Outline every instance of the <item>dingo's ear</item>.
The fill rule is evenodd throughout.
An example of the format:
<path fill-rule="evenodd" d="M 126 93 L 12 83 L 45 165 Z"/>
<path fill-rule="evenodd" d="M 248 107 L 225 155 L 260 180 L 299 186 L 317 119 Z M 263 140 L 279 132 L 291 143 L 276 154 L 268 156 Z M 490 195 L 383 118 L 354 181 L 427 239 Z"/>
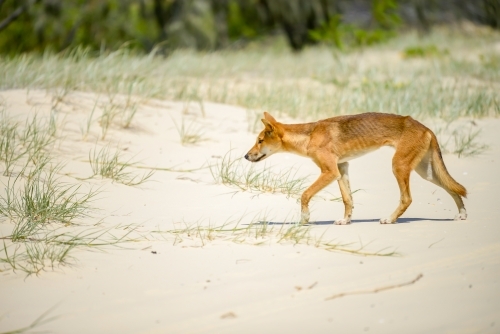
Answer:
<path fill-rule="evenodd" d="M 264 118 L 272 124 L 278 123 L 277 122 L 268 112 L 264 112 Z"/>
<path fill-rule="evenodd" d="M 265 119 L 261 119 L 261 120 L 265 126 L 266 129 L 270 131 L 274 131 L 275 130 L 275 126 L 267 120 Z"/>
<path fill-rule="evenodd" d="M 282 137 L 284 132 L 282 126 L 277 122 L 271 122 L 266 119 L 261 119 L 261 120 L 265 126 L 265 130 L 270 133 L 272 132 L 277 135 L 277 136 Z"/>

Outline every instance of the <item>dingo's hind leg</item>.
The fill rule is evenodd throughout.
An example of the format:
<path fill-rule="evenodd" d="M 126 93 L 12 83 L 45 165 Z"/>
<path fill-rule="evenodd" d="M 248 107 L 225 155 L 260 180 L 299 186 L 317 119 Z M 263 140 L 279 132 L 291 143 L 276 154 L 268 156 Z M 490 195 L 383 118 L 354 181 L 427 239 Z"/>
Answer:
<path fill-rule="evenodd" d="M 345 208 L 344 218 L 339 220 L 335 220 L 334 224 L 339 225 L 346 225 L 351 223 L 351 220 L 353 205 L 352 195 L 349 182 L 348 167 L 348 162 L 344 162 L 337 165 L 340 173 L 340 178 L 338 181 L 343 201 Z"/>
<path fill-rule="evenodd" d="M 400 203 L 396 209 L 389 218 L 381 219 L 380 224 L 387 224 L 396 223 L 398 218 L 404 213 L 412 201 L 409 182 L 411 172 L 419 163 L 425 155 L 429 148 L 431 137 L 429 133 L 414 133 L 403 134 L 399 142 L 392 160 L 393 171 L 400 189 Z M 415 138 L 423 138 L 419 141 L 416 141 Z"/>

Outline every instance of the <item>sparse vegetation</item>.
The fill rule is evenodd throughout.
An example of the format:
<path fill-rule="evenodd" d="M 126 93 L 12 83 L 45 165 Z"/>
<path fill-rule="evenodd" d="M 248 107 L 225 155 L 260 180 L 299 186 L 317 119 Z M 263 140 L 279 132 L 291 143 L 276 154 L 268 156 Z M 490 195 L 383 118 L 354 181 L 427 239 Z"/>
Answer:
<path fill-rule="evenodd" d="M 26 152 L 18 151 L 17 135 L 16 131 L 17 125 L 7 118 L 4 112 L 0 114 L 0 159 L 4 164 L 4 170 L 3 175 L 6 176 L 10 175 L 13 164 L 21 158 Z"/>
<path fill-rule="evenodd" d="M 130 226 L 115 226 L 111 228 L 105 228 L 93 226 L 75 225 L 80 219 L 88 217 L 91 205 L 98 192 L 81 184 L 67 183 L 62 180 L 64 165 L 53 161 L 53 150 L 56 140 L 57 123 L 53 113 L 48 121 L 36 115 L 27 118 L 23 125 L 2 113 L 0 117 L 1 145 L 1 159 L 4 164 L 4 175 L 7 179 L 0 197 L 0 216 L 8 223 L 12 224 L 12 230 L 5 236 L 1 236 L 0 259 L 1 271 L 7 268 L 17 271 L 22 271 L 28 275 L 37 274 L 46 269 L 54 269 L 59 266 L 73 263 L 71 252 L 76 247 L 101 247 L 133 240 L 129 235 L 136 229 Z M 152 172 L 143 178 L 129 178 L 128 183 L 143 183 Z"/>
<path fill-rule="evenodd" d="M 0 238 L 3 242 L 0 248 L 0 263 L 10 269 L 23 272 L 28 275 L 37 274 L 44 270 L 49 269 L 53 270 L 62 265 L 71 265 L 75 260 L 70 253 L 75 247 L 102 247 L 132 241 L 130 234 L 136 230 L 131 226 L 115 226 L 111 228 L 105 228 L 94 226 L 75 226 L 75 219 L 85 216 L 90 208 L 89 204 L 97 192 L 78 193 L 78 187 L 64 184 L 55 179 L 53 174 L 42 178 L 43 171 L 38 169 L 21 181 L 19 177 L 6 187 L 6 198 L 0 198 L 0 215 L 8 217 L 13 226 L 11 233 Z M 26 183 L 16 192 L 17 182 Z"/>
<path fill-rule="evenodd" d="M 38 223 L 27 220 L 16 220 L 13 234 L 0 238 L 3 242 L 0 252 L 0 263 L 5 267 L 0 270 L 10 269 L 23 272 L 27 275 L 38 274 L 45 270 L 53 270 L 61 266 L 74 264 L 75 260 L 71 254 L 72 250 L 78 247 L 83 248 L 102 248 L 138 240 L 139 237 L 133 235 L 136 231 L 136 227 L 131 225 L 125 226 L 117 225 L 110 228 L 105 228 L 93 226 L 63 227 L 44 226 Z M 23 228 L 24 230 L 21 239 L 16 239 Z"/>
<path fill-rule="evenodd" d="M 363 245 L 360 241 L 357 246 L 353 243 L 344 243 L 333 240 L 324 240 L 324 234 L 320 236 L 316 236 L 311 233 L 311 226 L 306 226 L 290 222 L 285 222 L 275 223 L 267 221 L 267 219 L 255 219 L 250 224 L 241 224 L 241 220 L 237 221 L 227 222 L 221 225 L 191 224 L 181 223 L 185 226 L 176 229 L 163 231 L 159 230 L 152 232 L 171 240 L 174 244 L 185 243 L 202 246 L 215 240 L 224 240 L 239 243 L 258 245 L 270 244 L 272 243 L 298 245 L 307 245 L 330 251 L 349 253 L 366 256 L 397 256 L 398 254 L 394 249 L 386 248 L 374 251 L 365 250 L 368 245 Z"/>

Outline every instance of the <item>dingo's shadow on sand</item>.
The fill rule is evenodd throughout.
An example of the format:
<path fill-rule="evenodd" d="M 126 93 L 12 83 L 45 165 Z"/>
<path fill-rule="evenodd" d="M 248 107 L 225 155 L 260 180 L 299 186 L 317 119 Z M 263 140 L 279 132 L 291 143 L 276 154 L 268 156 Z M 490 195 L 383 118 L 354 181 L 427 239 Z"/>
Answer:
<path fill-rule="evenodd" d="M 455 219 L 446 219 L 424 218 L 399 218 L 397 221 L 398 224 L 402 224 L 415 222 L 422 221 L 452 221 Z M 299 222 L 283 222 L 263 221 L 259 221 L 258 224 L 277 225 L 290 225 L 299 224 Z M 353 219 L 350 224 L 365 223 L 379 223 L 380 219 Z M 328 221 L 312 221 L 304 226 L 317 225 L 333 225 L 334 223 L 333 219 Z M 386 225 L 392 225 L 391 223 Z"/>

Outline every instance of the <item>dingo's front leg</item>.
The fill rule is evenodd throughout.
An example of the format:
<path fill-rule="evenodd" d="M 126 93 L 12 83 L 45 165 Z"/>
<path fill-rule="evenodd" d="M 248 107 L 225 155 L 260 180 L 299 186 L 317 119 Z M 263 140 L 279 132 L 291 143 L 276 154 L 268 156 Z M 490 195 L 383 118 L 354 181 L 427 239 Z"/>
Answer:
<path fill-rule="evenodd" d="M 333 181 L 340 177 L 339 172 L 337 168 L 334 170 L 326 170 L 322 172 L 318 179 L 302 194 L 301 201 L 301 224 L 306 224 L 309 222 L 310 214 L 308 206 L 311 198 L 318 192 Z"/>
<path fill-rule="evenodd" d="M 353 206 L 352 196 L 349 182 L 348 167 L 348 162 L 344 162 L 337 165 L 341 176 L 338 182 L 345 208 L 344 218 L 334 222 L 335 225 L 347 225 L 351 223 L 351 218 Z"/>
<path fill-rule="evenodd" d="M 310 213 L 308 207 L 304 208 L 304 206 L 301 211 L 301 224 L 307 224 L 309 221 L 310 217 Z"/>

